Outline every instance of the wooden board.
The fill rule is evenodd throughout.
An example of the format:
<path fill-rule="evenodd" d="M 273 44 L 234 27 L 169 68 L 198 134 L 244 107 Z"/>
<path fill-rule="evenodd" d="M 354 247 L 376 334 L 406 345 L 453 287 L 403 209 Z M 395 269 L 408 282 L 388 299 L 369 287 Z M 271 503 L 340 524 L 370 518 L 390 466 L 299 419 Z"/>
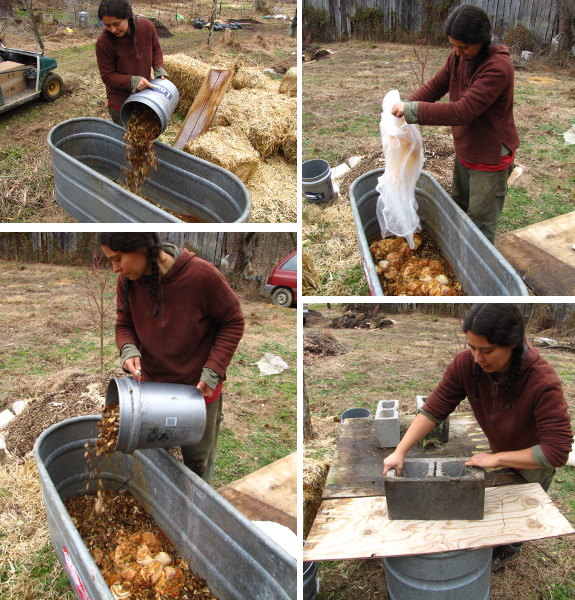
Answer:
<path fill-rule="evenodd" d="M 223 70 L 211 69 L 205 79 L 178 133 L 174 142 L 174 148 L 182 150 L 188 142 L 194 139 L 206 131 L 209 127 L 225 94 L 234 74 L 233 70 Z"/>
<path fill-rule="evenodd" d="M 573 534 L 574 530 L 538 483 L 518 486 L 508 486 L 487 488 L 485 496 L 485 516 L 483 520 L 465 521 L 389 521 L 385 497 L 337 499 L 323 501 L 304 547 L 304 561 L 312 561 L 416 555 L 484 547 Z"/>
<path fill-rule="evenodd" d="M 393 449 L 383 449 L 377 448 L 374 419 L 370 418 L 345 419 L 323 492 L 323 499 L 368 496 L 385 496 L 383 474 L 383 459 L 393 452 Z M 406 456 L 411 458 L 425 456 L 458 457 L 469 457 L 478 452 L 489 451 L 489 446 L 486 438 L 474 417 L 469 413 L 457 413 L 450 416 L 450 432 L 449 441 L 442 448 L 429 448 L 423 451 L 417 446 L 411 449 Z M 516 484 L 524 484 L 525 480 L 512 468 L 486 469 L 486 487 Z"/>
<path fill-rule="evenodd" d="M 572 247 L 575 243 L 575 211 L 499 236 L 496 240 L 495 246 L 532 290 L 538 295 L 575 295 L 575 251 Z"/>
<path fill-rule="evenodd" d="M 297 453 L 295 452 L 285 457 L 272 463 L 245 477 L 219 489 L 218 493 L 227 500 L 244 515 L 251 520 L 272 521 L 285 525 L 297 535 Z"/>

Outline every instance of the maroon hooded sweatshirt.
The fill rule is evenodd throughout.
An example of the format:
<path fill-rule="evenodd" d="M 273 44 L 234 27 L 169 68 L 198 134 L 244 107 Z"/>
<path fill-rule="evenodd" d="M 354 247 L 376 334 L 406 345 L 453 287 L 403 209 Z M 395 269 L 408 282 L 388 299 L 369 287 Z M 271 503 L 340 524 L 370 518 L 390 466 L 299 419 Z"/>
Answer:
<path fill-rule="evenodd" d="M 571 450 L 573 439 L 569 416 L 560 381 L 550 364 L 527 341 L 528 352 L 523 361 L 519 379 L 511 388 L 512 409 L 504 410 L 508 404 L 505 390 L 506 376 L 497 382 L 488 374 L 482 372 L 479 383 L 478 400 L 470 402 L 474 415 L 486 436 L 494 453 L 527 449 L 540 444 L 545 457 L 555 468 L 564 465 Z M 474 361 L 470 349 L 457 354 L 448 367 L 441 382 L 428 398 L 423 410 L 443 421 L 465 397 L 470 398 L 474 397 Z"/>
<path fill-rule="evenodd" d="M 421 125 L 451 125 L 456 153 L 468 162 L 494 165 L 499 164 L 503 143 L 513 152 L 519 147 L 519 138 L 515 125 L 513 115 L 514 85 L 514 68 L 509 53 L 509 48 L 502 45 L 495 45 L 490 48 L 488 57 L 482 61 L 472 77 L 469 76 L 473 62 L 460 58 L 456 79 L 453 78 L 455 67 L 455 49 L 450 55 L 445 65 L 430 81 L 408 98 L 409 101 L 419 101 L 417 112 L 417 123 Z M 449 103 L 437 102 L 449 92 Z"/>
<path fill-rule="evenodd" d="M 105 29 L 99 36 L 96 43 L 96 57 L 102 80 L 104 82 L 109 103 L 114 106 L 121 107 L 125 101 L 131 94 L 131 76 L 140 76 L 149 80 L 151 76 L 151 71 L 164 66 L 163 55 L 156 30 L 152 22 L 145 18 L 135 17 L 135 40 L 138 52 L 135 56 L 130 40 L 130 36 L 127 31 L 123 36 L 115 38 L 118 54 L 114 48 L 110 34 Z"/>
<path fill-rule="evenodd" d="M 149 381 L 180 383 L 194 386 L 198 384 L 203 366 L 212 369 L 224 379 L 226 370 L 243 335 L 244 319 L 237 297 L 223 276 L 214 265 L 198 257 L 194 253 L 184 249 L 171 268 L 160 281 L 159 289 L 156 297 L 159 313 L 156 317 L 151 317 L 154 309 L 150 296 L 150 275 L 131 282 L 127 305 L 123 312 L 117 312 L 116 329 L 116 342 L 119 349 L 128 343 L 134 344 L 142 354 L 142 379 Z M 123 304 L 124 275 L 119 275 L 117 285 L 117 305 L 119 309 Z"/>

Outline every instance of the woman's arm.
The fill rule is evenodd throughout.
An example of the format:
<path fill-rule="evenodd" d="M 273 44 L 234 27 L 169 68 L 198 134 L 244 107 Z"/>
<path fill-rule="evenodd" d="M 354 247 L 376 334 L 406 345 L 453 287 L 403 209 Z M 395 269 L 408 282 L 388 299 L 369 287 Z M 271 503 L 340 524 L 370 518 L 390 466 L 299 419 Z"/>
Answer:
<path fill-rule="evenodd" d="M 395 468 L 399 477 L 403 467 L 405 454 L 428 434 L 433 430 L 437 423 L 424 415 L 419 413 L 415 418 L 408 430 L 398 445 L 395 451 L 383 461 L 384 468 L 383 473 L 384 479 L 390 468 Z"/>
<path fill-rule="evenodd" d="M 532 454 L 531 447 L 523 450 L 494 453 L 477 453 L 466 462 L 466 466 L 474 466 L 483 468 L 504 467 L 509 467 L 517 469 L 534 469 L 542 467 L 534 461 Z"/>

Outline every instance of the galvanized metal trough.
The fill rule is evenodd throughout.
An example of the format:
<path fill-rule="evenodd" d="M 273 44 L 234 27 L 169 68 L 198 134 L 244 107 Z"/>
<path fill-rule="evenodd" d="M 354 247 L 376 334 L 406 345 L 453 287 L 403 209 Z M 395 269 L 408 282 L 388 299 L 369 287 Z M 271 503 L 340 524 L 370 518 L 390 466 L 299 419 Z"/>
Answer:
<path fill-rule="evenodd" d="M 34 456 L 39 473 L 52 543 L 78 598 L 82 600 L 113 600 L 113 596 L 69 516 L 63 502 L 84 489 L 88 482 L 90 492 L 96 491 L 98 477 L 102 480 L 104 488 L 110 490 L 127 489 L 153 518 L 194 572 L 205 578 L 212 592 L 222 600 L 295 600 L 297 596 L 297 575 L 296 560 L 259 529 L 197 476 L 177 461 L 164 449 L 137 450 L 131 455 L 116 452 L 89 465 L 84 457 L 84 444 L 88 441 L 92 455 L 98 433 L 96 427 L 100 416 L 83 416 L 62 421 L 46 430 L 35 443 Z M 90 479 L 100 467 L 102 472 Z"/>
<path fill-rule="evenodd" d="M 58 124 L 48 133 L 48 144 L 51 154 L 57 203 L 79 222 L 171 222 L 180 223 L 184 221 L 118 185 L 117 181 L 124 181 L 123 168 L 127 167 L 123 146 L 124 129 L 110 121 L 96 118 L 76 118 Z M 141 192 L 143 196 L 174 212 L 194 215 L 202 221 L 217 223 L 247 222 L 251 209 L 251 200 L 247 189 L 237 177 L 224 169 L 155 140 L 154 147 L 158 161 L 158 167 L 143 184 Z"/>
<path fill-rule="evenodd" d="M 461 210 L 429 173 L 422 171 L 417 183 L 415 193 L 421 223 L 429 232 L 451 266 L 464 291 L 471 296 L 529 296 L 527 288 L 516 272 L 479 230 L 465 212 Z M 381 233 L 376 213 L 376 206 L 379 193 L 375 189 L 379 178 L 385 169 L 377 169 L 364 174 L 355 180 L 351 186 L 349 193 L 364 270 L 367 278 L 371 294 L 375 296 L 384 295 L 369 248 L 369 241 Z"/>

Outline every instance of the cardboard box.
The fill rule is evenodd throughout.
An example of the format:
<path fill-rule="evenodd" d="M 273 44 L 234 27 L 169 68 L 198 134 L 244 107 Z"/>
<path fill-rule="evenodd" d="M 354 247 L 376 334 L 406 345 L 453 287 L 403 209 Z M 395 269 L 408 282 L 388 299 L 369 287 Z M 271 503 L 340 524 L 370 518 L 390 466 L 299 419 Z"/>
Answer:
<path fill-rule="evenodd" d="M 23 64 L 11 61 L 0 62 L 0 85 L 18 80 L 19 78 L 23 79 L 23 75 L 25 70 L 27 66 Z"/>
<path fill-rule="evenodd" d="M 16 81 L 6 83 L 1 85 L 2 96 L 6 99 L 14 95 L 19 92 L 23 91 L 26 87 L 26 83 L 23 77 Z"/>

